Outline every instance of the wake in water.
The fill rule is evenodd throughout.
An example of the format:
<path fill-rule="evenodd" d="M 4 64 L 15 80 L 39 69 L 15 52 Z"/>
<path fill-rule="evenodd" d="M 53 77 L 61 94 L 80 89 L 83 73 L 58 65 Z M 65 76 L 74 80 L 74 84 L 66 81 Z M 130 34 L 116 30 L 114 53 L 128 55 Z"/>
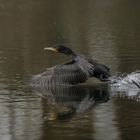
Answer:
<path fill-rule="evenodd" d="M 114 75 L 110 78 L 111 82 L 111 86 L 114 87 L 119 88 L 123 90 L 130 89 L 130 88 L 133 89 L 140 89 L 140 70 L 133 72 L 129 74 L 124 73 L 122 74 L 119 73 L 119 74 Z"/>
<path fill-rule="evenodd" d="M 113 96 L 128 97 L 130 99 L 137 100 L 135 101 L 140 101 L 140 70 L 133 72 L 129 74 L 123 73 L 121 73 L 114 75 L 110 78 L 111 82 L 109 84 L 110 89 L 113 95 Z"/>

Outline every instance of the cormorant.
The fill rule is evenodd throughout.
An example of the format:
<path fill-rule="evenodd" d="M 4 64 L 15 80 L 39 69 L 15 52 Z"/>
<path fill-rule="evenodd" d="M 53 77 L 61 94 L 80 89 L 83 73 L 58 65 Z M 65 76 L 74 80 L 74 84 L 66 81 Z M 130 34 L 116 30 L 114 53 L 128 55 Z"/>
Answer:
<path fill-rule="evenodd" d="M 31 80 L 31 85 L 38 86 L 58 85 L 75 85 L 79 83 L 83 83 L 84 82 L 91 77 L 95 77 L 102 81 L 108 81 L 108 79 L 110 76 L 110 71 L 108 67 L 106 65 L 102 64 L 96 62 L 90 58 L 86 57 L 82 55 L 77 54 L 74 52 L 69 48 L 62 45 L 59 45 L 59 46 L 44 48 L 44 50 L 49 50 L 57 52 L 62 53 L 70 57 L 71 59 L 69 62 L 62 64 L 57 65 L 50 68 L 47 68 L 46 71 L 40 74 L 33 76 Z"/>

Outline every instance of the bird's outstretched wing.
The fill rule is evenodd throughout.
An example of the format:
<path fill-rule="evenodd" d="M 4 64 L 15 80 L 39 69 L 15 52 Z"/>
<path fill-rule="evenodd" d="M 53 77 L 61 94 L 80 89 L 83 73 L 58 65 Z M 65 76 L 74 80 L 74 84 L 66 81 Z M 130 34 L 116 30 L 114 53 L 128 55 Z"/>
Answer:
<path fill-rule="evenodd" d="M 76 61 L 73 60 L 69 62 L 64 64 L 54 66 L 54 67 L 49 68 L 44 72 L 40 74 L 36 75 L 31 78 L 31 85 L 36 87 L 37 86 L 42 86 L 57 85 L 61 85 L 65 84 L 66 86 L 66 84 L 71 85 L 80 83 L 85 82 L 88 78 L 87 76 L 80 68 L 77 64 Z"/>

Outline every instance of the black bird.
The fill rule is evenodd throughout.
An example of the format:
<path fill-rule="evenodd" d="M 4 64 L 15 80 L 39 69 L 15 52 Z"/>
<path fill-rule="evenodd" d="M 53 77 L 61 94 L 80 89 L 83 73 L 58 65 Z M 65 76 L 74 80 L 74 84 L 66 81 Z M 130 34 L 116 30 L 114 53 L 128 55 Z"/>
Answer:
<path fill-rule="evenodd" d="M 108 67 L 103 64 L 100 64 L 89 58 L 82 55 L 77 54 L 74 52 L 69 48 L 62 45 L 61 45 L 53 47 L 45 48 L 43 49 L 48 50 L 49 50 L 57 52 L 62 53 L 70 57 L 71 59 L 69 62 L 62 64 L 57 65 L 47 69 L 46 71 L 40 74 L 33 76 L 31 80 L 31 85 L 36 86 L 40 86 L 57 85 L 73 85 L 84 82 L 91 77 L 95 77 L 102 81 L 108 81 L 108 79 L 110 76 L 110 72 Z"/>

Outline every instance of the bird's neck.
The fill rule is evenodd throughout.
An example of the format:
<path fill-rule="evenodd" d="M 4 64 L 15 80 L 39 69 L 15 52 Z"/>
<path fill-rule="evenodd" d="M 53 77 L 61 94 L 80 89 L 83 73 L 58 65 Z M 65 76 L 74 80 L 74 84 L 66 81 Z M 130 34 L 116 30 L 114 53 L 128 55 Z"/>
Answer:
<path fill-rule="evenodd" d="M 77 56 L 77 54 L 73 52 L 68 55 L 68 56 L 72 58 L 78 57 Z"/>

